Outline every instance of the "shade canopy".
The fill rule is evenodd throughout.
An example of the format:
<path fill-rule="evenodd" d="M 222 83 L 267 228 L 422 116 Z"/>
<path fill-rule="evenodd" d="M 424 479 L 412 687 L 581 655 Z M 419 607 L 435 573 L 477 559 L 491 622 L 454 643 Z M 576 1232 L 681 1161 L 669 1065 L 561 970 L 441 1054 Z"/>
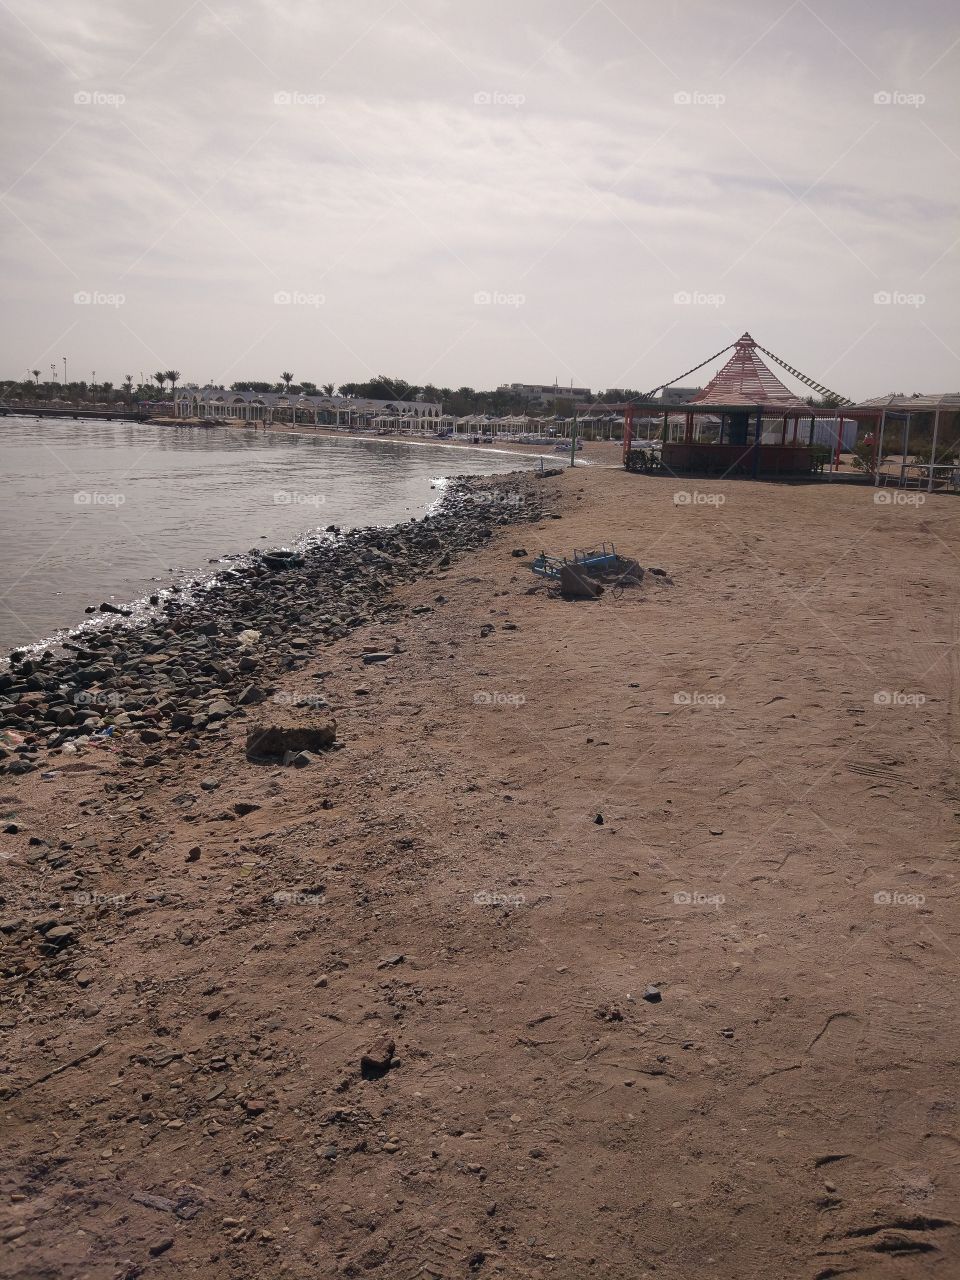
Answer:
<path fill-rule="evenodd" d="M 757 344 L 749 333 L 745 332 L 735 345 L 734 354 L 704 389 L 689 401 L 690 405 L 721 406 L 728 409 L 740 406 L 752 409 L 760 408 L 773 414 L 794 411 L 811 414 L 811 407 L 789 390 L 763 361 L 757 350 Z M 670 406 L 675 410 L 683 410 L 682 406 Z"/>

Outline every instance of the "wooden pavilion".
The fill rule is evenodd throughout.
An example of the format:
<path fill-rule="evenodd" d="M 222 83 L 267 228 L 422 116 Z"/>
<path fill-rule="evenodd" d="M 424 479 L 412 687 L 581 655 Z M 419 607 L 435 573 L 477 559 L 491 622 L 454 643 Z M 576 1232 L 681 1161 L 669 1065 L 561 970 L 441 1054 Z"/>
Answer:
<path fill-rule="evenodd" d="M 818 421 L 827 420 L 833 425 L 830 435 L 831 452 L 841 446 L 844 428 L 844 406 L 850 404 L 759 347 L 748 332 L 734 343 L 732 356 L 703 390 L 683 405 L 665 405 L 651 396 L 628 410 L 624 441 L 624 465 L 630 465 L 633 413 L 657 410 L 662 414 L 661 463 L 665 470 L 678 474 L 736 475 L 797 477 L 812 473 L 819 465 L 815 437 Z M 761 350 L 806 384 L 838 401 L 838 408 L 815 408 L 789 390 L 760 357 Z M 715 439 L 703 440 L 703 423 L 719 419 L 719 431 Z M 726 352 L 729 347 L 703 363 L 710 363 Z M 673 381 L 688 377 L 694 368 Z"/>

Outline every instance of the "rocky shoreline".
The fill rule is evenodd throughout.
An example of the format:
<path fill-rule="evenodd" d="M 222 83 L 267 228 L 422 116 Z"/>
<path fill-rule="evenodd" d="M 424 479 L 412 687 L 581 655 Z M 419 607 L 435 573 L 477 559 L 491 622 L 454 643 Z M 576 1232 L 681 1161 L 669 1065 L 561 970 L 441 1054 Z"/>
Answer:
<path fill-rule="evenodd" d="M 217 732 L 229 720 L 272 698 L 272 681 L 304 666 L 320 646 L 340 639 L 357 627 L 390 617 L 398 608 L 387 601 L 397 584 L 442 572 L 454 558 L 483 546 L 498 527 L 540 520 L 544 514 L 539 473 L 518 472 L 492 477 L 458 477 L 430 514 L 395 526 L 358 528 L 344 533 L 330 526 L 324 539 L 297 549 L 251 550 L 247 563 L 221 571 L 209 585 L 194 583 L 184 592 L 151 597 L 157 611 L 141 622 L 118 616 L 102 628 L 75 636 L 41 652 L 14 651 L 7 670 L 0 672 L 0 773 L 30 773 L 52 755 L 96 749 L 124 750 L 133 743 L 159 748 L 165 743 L 197 750 L 201 736 Z M 310 710 L 323 709 L 322 698 L 310 699 Z M 105 615 L 129 612 L 101 605 Z"/>

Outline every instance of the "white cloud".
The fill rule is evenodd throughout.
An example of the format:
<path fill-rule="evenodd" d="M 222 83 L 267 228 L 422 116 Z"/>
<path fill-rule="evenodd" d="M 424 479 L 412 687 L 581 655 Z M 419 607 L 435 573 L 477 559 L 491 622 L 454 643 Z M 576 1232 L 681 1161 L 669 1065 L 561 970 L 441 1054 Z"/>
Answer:
<path fill-rule="evenodd" d="M 55 0 L 41 7 L 14 0 L 6 23 L 10 70 L 3 86 L 9 189 L 3 202 L 6 377 L 21 374 L 68 326 L 71 365 L 121 372 L 159 361 L 200 379 L 219 374 L 273 377 L 281 366 L 318 381 L 343 381 L 384 369 L 415 381 L 491 386 L 503 380 L 569 378 L 594 384 L 656 385 L 749 328 L 760 341 L 850 395 L 960 386 L 952 310 L 959 270 L 954 218 L 960 161 L 955 82 L 960 47 L 936 62 L 960 32 L 950 14 L 874 5 L 869 24 L 801 1 L 780 11 L 758 4 L 659 6 L 641 14 L 624 0 L 465 4 L 442 0 L 312 3 L 302 0 L 149 4 L 144 0 Z M 69 301 L 78 287 L 125 293 L 123 314 L 77 317 Z M 875 308 L 878 288 L 926 294 L 922 310 Z M 275 308 L 272 295 L 284 288 L 325 295 L 322 309 Z M 726 296 L 722 308 L 676 308 L 671 299 L 679 288 Z M 477 290 L 525 295 L 523 307 L 477 309 Z M 922 105 L 874 103 L 877 92 L 924 97 Z M 105 99 L 76 104 L 77 91 Z"/>

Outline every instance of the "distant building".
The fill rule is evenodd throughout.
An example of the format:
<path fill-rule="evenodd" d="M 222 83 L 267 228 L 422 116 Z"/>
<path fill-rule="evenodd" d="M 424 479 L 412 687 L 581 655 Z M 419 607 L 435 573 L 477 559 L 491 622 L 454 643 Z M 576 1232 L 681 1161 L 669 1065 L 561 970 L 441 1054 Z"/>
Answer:
<path fill-rule="evenodd" d="M 558 385 L 528 384 L 513 383 L 500 385 L 498 391 L 544 406 L 552 405 L 557 399 L 582 401 L 591 399 L 592 393 L 590 387 L 562 387 Z"/>

